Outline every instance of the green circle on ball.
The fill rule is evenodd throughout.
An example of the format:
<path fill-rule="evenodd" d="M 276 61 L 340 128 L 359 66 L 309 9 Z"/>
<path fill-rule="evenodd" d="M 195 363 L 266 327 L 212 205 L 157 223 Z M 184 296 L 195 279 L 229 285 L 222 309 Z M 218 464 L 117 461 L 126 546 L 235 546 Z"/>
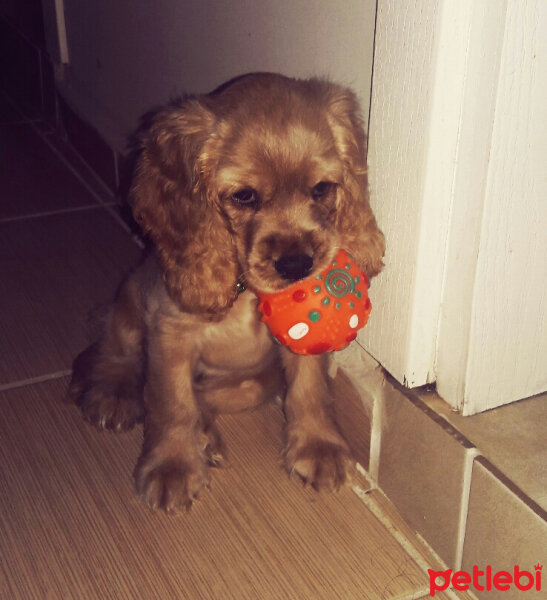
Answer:
<path fill-rule="evenodd" d="M 317 311 L 313 310 L 308 314 L 308 318 L 313 322 L 317 322 L 320 320 L 321 316 L 321 314 Z"/>

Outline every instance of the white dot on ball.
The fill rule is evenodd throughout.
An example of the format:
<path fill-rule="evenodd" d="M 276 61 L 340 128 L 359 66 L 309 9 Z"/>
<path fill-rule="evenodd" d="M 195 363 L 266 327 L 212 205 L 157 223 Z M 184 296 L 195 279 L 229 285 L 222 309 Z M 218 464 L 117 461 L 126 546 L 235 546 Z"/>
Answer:
<path fill-rule="evenodd" d="M 303 322 L 299 322 L 291 327 L 288 331 L 289 337 L 294 340 L 298 340 L 304 337 L 309 331 L 309 326 Z"/>
<path fill-rule="evenodd" d="M 353 314 L 350 319 L 349 322 L 350 327 L 354 329 L 358 326 L 359 322 L 359 320 L 358 315 L 354 314 Z"/>

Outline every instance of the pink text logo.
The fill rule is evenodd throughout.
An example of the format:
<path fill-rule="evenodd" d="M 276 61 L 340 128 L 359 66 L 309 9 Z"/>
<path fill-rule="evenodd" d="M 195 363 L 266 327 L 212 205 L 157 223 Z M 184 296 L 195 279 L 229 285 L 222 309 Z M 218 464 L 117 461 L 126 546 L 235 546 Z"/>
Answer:
<path fill-rule="evenodd" d="M 483 571 L 474 565 L 471 573 L 449 569 L 445 571 L 436 571 L 428 569 L 430 581 L 430 596 L 434 597 L 436 592 L 445 590 L 450 586 L 459 591 L 466 591 L 471 587 L 477 591 L 490 590 L 506 591 L 513 587 L 522 591 L 534 589 L 538 591 L 542 590 L 541 574 L 542 566 L 537 563 L 534 567 L 534 573 L 521 569 L 516 565 L 512 573 L 508 571 L 501 571 L 493 572 L 491 566 L 487 566 Z"/>

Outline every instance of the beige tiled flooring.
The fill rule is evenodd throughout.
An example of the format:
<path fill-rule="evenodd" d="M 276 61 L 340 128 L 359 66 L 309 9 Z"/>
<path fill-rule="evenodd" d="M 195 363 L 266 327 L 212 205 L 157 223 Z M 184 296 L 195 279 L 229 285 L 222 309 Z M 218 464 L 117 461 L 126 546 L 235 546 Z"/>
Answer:
<path fill-rule="evenodd" d="M 466 497 L 465 469 L 471 464 L 476 452 L 472 445 L 449 433 L 419 407 L 402 394 L 399 388 L 395 388 L 388 384 L 384 387 L 385 425 L 382 435 L 379 475 L 379 485 L 398 508 L 407 522 L 427 540 L 449 567 L 458 565 L 460 560 L 460 517 Z"/>
<path fill-rule="evenodd" d="M 466 536 L 463 551 L 462 569 L 471 572 L 474 565 L 487 564 L 497 571 L 513 571 L 516 564 L 521 569 L 535 574 L 534 565 L 544 565 L 547 548 L 547 523 L 543 514 L 531 503 L 523 499 L 522 492 L 484 457 L 478 457 L 474 463 L 470 494 Z M 510 599 L 523 597 L 519 590 L 513 589 L 505 592 L 503 597 Z M 481 599 L 488 596 L 488 591 L 475 594 Z"/>
<path fill-rule="evenodd" d="M 425 392 L 420 396 L 427 404 L 469 438 L 480 451 L 485 456 L 543 509 L 547 511 L 547 392 L 530 398 L 470 417 L 464 417 L 450 410 L 449 406 L 434 393 Z"/>
<path fill-rule="evenodd" d="M 282 415 L 274 405 L 251 413 L 223 418 L 219 424 L 229 449 L 229 466 L 214 472 L 212 486 L 188 514 L 172 517 L 148 511 L 133 494 L 132 470 L 138 455 L 142 429 L 121 435 L 99 433 L 84 423 L 75 407 L 61 403 L 72 358 L 86 343 L 85 319 L 88 312 L 111 297 L 123 272 L 137 261 L 141 250 L 28 123 L 0 100 L 0 172 L 0 413 L 0 599 L 182 598 L 398 599 L 428 596 L 428 577 L 415 550 L 391 533 L 404 528 L 393 524 L 397 517 L 379 519 L 349 488 L 336 495 L 317 494 L 289 479 L 280 466 Z M 383 516 L 383 500 L 373 492 L 368 497 Z"/>

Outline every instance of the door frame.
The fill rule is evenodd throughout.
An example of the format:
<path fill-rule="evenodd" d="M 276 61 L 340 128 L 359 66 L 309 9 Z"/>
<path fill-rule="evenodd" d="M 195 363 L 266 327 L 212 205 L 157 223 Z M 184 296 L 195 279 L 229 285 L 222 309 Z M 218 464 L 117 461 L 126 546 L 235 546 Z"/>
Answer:
<path fill-rule="evenodd" d="M 466 414 L 493 407 L 491 401 L 477 397 L 470 404 L 467 383 L 472 337 L 478 261 L 490 163 L 501 64 L 508 16 L 508 1 L 446 0 L 424 3 L 405 0 L 396 3 L 378 0 L 369 135 L 369 166 L 371 202 L 387 238 L 386 270 L 372 284 L 371 295 L 375 310 L 359 341 L 399 382 L 411 388 L 436 381 L 438 393 L 454 408 Z"/>

